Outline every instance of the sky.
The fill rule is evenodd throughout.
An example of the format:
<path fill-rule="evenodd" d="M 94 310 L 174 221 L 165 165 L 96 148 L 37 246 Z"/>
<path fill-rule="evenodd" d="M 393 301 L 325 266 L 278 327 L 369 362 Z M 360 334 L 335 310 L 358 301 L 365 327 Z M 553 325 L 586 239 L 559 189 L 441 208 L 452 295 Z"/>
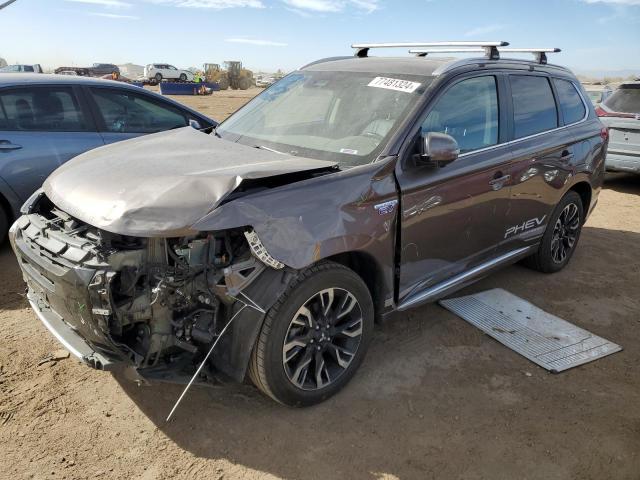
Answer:
<path fill-rule="evenodd" d="M 404 0 L 19 0 L 0 11 L 0 56 L 10 63 L 39 63 L 48 68 L 64 65 L 82 66 L 96 62 L 145 64 L 155 62 L 170 63 L 180 68 L 199 67 L 204 63 L 220 63 L 225 60 L 242 60 L 247 67 L 257 71 L 292 70 L 316 59 L 353 53 L 350 44 L 361 42 L 398 42 L 462 40 L 506 40 L 514 47 L 560 47 L 564 52 L 553 55 L 551 62 L 565 65 L 578 71 L 633 70 L 640 75 L 640 0 Z"/>

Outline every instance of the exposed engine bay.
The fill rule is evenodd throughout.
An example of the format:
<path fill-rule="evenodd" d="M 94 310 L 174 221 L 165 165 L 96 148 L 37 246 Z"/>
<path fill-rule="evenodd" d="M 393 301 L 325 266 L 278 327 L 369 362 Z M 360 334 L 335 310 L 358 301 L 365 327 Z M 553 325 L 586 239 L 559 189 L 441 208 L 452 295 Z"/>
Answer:
<path fill-rule="evenodd" d="M 155 370 L 190 373 L 228 322 L 233 310 L 239 303 L 265 313 L 242 292 L 266 270 L 280 270 L 285 266 L 269 256 L 250 227 L 178 238 L 143 238 L 118 235 L 88 225 L 70 216 L 53 205 L 43 194 L 28 215 L 24 215 L 17 226 L 22 232 L 15 237 L 53 263 L 77 272 L 89 272 L 79 277 L 87 277 L 86 289 L 91 318 L 79 307 L 81 301 L 64 300 L 64 312 L 57 312 L 99 350 L 126 358 L 139 372 Z M 53 308 L 59 299 L 46 293 L 46 301 Z M 30 290 L 41 290 L 28 277 Z"/>

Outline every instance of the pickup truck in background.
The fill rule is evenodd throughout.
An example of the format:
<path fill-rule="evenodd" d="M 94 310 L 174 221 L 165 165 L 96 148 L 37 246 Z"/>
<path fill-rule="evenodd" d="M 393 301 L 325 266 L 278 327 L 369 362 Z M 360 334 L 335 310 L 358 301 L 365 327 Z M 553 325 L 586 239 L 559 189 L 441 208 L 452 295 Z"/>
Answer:
<path fill-rule="evenodd" d="M 95 63 L 90 67 L 77 67 L 65 66 L 54 69 L 54 73 L 58 74 L 62 72 L 66 72 L 75 71 L 77 75 L 81 76 L 100 77 L 116 73 L 119 77 L 120 73 L 120 70 L 118 66 L 114 64 L 102 63 Z"/>

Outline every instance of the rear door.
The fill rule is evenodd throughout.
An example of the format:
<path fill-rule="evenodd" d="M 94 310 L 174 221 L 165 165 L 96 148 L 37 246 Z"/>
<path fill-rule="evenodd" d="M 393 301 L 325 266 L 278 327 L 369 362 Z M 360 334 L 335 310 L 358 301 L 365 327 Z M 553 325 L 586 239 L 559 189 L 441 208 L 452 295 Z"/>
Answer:
<path fill-rule="evenodd" d="M 92 87 L 88 89 L 93 106 L 99 130 L 106 144 L 124 140 L 146 134 L 187 126 L 191 117 L 188 113 L 171 104 L 143 93 L 139 93 L 127 88 L 114 88 Z"/>
<path fill-rule="evenodd" d="M 440 132 L 448 134 L 455 138 L 461 150 L 460 158 L 441 168 L 413 166 L 411 158 L 417 153 L 415 145 L 403 160 L 402 171 L 396 172 L 401 192 L 400 272 L 399 301 L 482 263 L 496 255 L 496 247 L 502 239 L 509 202 L 511 150 L 503 144 L 505 111 L 498 86 L 502 84 L 501 74 L 462 77 L 446 87 L 430 105 L 421 124 L 421 133 Z"/>
<path fill-rule="evenodd" d="M 81 100 L 81 91 L 71 86 L 57 85 L 34 85 L 32 86 L 0 89 L 0 176 L 14 191 L 22 201 L 26 200 L 33 192 L 39 188 L 51 172 L 68 160 L 88 150 L 103 145 L 103 139 L 97 132 L 90 113 Z"/>
<path fill-rule="evenodd" d="M 511 101 L 511 143 L 515 162 L 510 173 L 513 181 L 511 192 L 511 207 L 507 216 L 507 224 L 503 241 L 507 249 L 522 247 L 537 242 L 544 233 L 551 213 L 566 189 L 566 185 L 576 170 L 576 166 L 586 162 L 592 148 L 594 129 L 585 123 L 589 111 L 575 83 L 570 79 L 552 78 L 543 73 L 517 74 L 508 75 Z M 596 128 L 595 135 L 600 136 Z"/>

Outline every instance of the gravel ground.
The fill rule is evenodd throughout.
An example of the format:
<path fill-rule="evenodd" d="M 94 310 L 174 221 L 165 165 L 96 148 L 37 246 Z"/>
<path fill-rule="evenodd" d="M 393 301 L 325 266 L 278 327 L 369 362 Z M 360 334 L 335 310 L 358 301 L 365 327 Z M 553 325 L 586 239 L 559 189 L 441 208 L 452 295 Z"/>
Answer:
<path fill-rule="evenodd" d="M 283 407 L 264 397 L 249 385 L 192 389 L 170 424 L 163 421 L 182 388 L 174 385 L 138 387 L 120 376 L 92 370 L 58 352 L 60 347 L 26 305 L 23 285 L 13 254 L 6 244 L 0 251 L 0 478 L 85 479 L 103 478 L 170 479 L 176 478 L 403 479 L 640 479 L 640 325 L 640 177 L 615 176 L 609 179 L 594 215 L 589 219 L 571 264 L 557 275 L 542 275 L 515 264 L 467 289 L 464 294 L 500 286 L 559 316 L 625 347 L 625 351 L 557 375 L 549 374 L 436 305 L 429 305 L 398 316 L 377 329 L 368 356 L 358 374 L 343 392 L 322 405 L 302 410 Z M 175 97 L 220 120 L 256 92 L 219 92 L 210 97 Z"/>

